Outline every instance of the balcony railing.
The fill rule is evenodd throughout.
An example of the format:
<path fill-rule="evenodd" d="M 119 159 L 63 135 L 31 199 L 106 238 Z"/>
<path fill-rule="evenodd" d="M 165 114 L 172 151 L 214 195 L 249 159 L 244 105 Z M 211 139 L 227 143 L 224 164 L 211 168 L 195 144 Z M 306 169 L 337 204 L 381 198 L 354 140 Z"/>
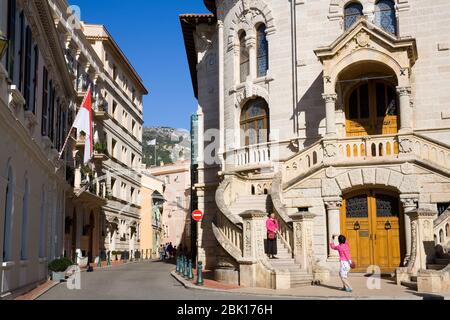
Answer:
<path fill-rule="evenodd" d="M 245 166 L 266 164 L 270 163 L 271 158 L 270 157 L 270 143 L 261 144 L 248 146 L 238 149 L 234 150 L 232 154 L 234 158 L 234 166 Z"/>

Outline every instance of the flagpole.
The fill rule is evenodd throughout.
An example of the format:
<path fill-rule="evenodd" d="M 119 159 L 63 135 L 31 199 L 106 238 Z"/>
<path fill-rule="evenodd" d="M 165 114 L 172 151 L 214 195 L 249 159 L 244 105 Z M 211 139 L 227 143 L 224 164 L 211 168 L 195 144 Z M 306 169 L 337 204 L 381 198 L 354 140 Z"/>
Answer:
<path fill-rule="evenodd" d="M 73 121 L 72 125 L 65 140 L 64 144 L 59 154 L 58 160 L 60 160 L 64 151 L 64 150 L 66 147 L 69 139 L 71 135 L 71 133 L 74 127 L 75 121 Z M 86 94 L 84 98 L 83 99 L 82 104 L 79 106 L 83 106 L 86 101 L 88 94 Z M 88 93 L 89 93 L 91 88 L 91 84 L 89 84 L 87 92 Z M 75 118 L 76 120 L 76 117 Z"/>
<path fill-rule="evenodd" d="M 157 145 L 156 140 L 155 138 L 154 152 L 155 164 L 155 168 L 157 166 L 156 151 L 156 147 Z"/>

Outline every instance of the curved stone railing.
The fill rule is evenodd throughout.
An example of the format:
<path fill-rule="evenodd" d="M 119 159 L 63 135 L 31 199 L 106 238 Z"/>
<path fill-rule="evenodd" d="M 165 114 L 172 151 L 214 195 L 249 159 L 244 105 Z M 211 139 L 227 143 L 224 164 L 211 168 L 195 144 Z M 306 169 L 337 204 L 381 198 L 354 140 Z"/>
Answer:
<path fill-rule="evenodd" d="M 413 135 L 406 135 L 400 137 L 400 151 L 407 154 L 410 153 L 414 154 L 415 156 L 424 161 L 432 163 L 447 170 L 450 170 L 450 146 L 443 143 L 427 137 L 420 135 L 415 134 Z"/>
<path fill-rule="evenodd" d="M 234 259 L 238 262 L 242 259 L 242 230 L 238 230 L 234 229 L 232 232 L 233 226 L 224 227 L 224 226 L 220 227 L 216 226 L 213 222 L 212 226 L 213 232 L 218 242 L 227 253 Z M 230 237 L 230 233 L 232 233 L 235 235 Z M 217 223 L 219 224 L 223 222 L 223 221 Z M 233 242 L 230 238 L 235 240 Z M 229 234 L 226 234 L 228 230 Z"/>
<path fill-rule="evenodd" d="M 289 216 L 287 210 L 282 201 L 281 196 L 282 191 L 281 184 L 281 173 L 277 173 L 273 179 L 271 191 L 270 193 L 274 210 L 280 225 L 280 237 L 283 242 L 288 248 L 289 252 L 293 253 L 293 242 L 294 237 L 292 225 L 292 220 Z"/>
<path fill-rule="evenodd" d="M 298 154 L 288 159 L 282 163 L 281 170 L 283 181 L 289 181 L 309 171 L 315 167 L 319 167 L 323 164 L 324 152 L 322 139 Z"/>
<path fill-rule="evenodd" d="M 229 207 L 236 199 L 237 195 L 232 188 L 232 184 L 236 183 L 233 176 L 229 176 L 224 179 L 221 183 L 216 191 L 215 196 L 215 200 L 219 210 L 222 215 L 235 225 L 242 224 L 242 218 L 239 216 L 233 215 Z"/>
<path fill-rule="evenodd" d="M 450 209 L 446 211 L 434 221 L 434 229 L 435 243 L 443 246 L 447 246 L 450 242 Z"/>

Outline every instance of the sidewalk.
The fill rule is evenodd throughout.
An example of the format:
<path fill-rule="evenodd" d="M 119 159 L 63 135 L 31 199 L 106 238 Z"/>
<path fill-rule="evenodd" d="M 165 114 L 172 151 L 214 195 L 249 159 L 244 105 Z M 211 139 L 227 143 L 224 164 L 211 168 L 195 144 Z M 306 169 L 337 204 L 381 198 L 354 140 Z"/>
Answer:
<path fill-rule="evenodd" d="M 446 300 L 450 300 L 450 295 L 444 297 L 439 295 L 429 294 L 421 294 L 402 286 L 398 286 L 392 279 L 379 279 L 379 289 L 369 289 L 369 286 L 373 287 L 374 279 L 361 275 L 354 275 L 350 277 L 350 281 L 353 286 L 353 293 L 349 293 L 341 291 L 342 283 L 338 277 L 331 277 L 328 283 L 315 286 L 308 286 L 284 290 L 277 290 L 261 288 L 249 288 L 222 284 L 213 280 L 206 280 L 203 287 L 195 285 L 196 279 L 192 281 L 185 279 L 174 271 L 170 274 L 188 289 L 217 291 L 226 292 L 232 294 L 242 294 L 261 295 L 271 297 L 278 297 L 295 298 L 313 300 L 405 300 L 422 300 L 427 299 Z"/>
<path fill-rule="evenodd" d="M 34 289 L 26 293 L 16 297 L 14 300 L 35 300 L 55 286 L 60 284 L 60 282 L 55 282 L 51 280 L 47 280 L 47 281 Z M 125 262 L 123 259 L 119 261 L 111 261 L 111 265 L 107 266 L 107 261 L 102 262 L 102 266 L 98 267 L 96 263 L 95 266 L 92 262 L 91 265 L 93 267 L 94 271 L 99 269 L 103 269 L 120 266 L 131 263 L 138 262 L 140 261 L 129 261 Z M 81 272 L 86 272 L 87 268 L 81 268 Z"/>

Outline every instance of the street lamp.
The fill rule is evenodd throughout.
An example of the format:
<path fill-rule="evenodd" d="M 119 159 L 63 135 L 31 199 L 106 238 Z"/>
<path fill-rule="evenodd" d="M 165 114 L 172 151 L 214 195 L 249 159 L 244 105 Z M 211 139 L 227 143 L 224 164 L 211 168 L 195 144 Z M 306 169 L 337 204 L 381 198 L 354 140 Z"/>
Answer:
<path fill-rule="evenodd" d="M 4 54 L 6 51 L 8 44 L 8 39 L 4 36 L 2 32 L 0 30 L 0 59 L 2 59 Z"/>

